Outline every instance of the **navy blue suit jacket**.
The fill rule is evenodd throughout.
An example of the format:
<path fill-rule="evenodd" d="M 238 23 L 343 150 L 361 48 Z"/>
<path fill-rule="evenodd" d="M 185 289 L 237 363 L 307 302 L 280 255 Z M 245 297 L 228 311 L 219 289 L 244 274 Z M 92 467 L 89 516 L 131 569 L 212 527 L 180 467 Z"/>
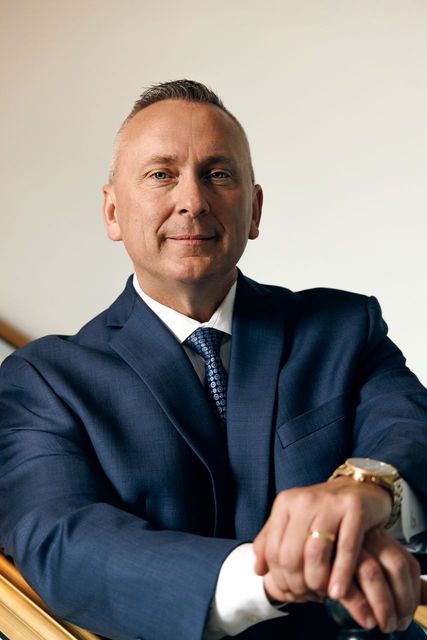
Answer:
<path fill-rule="evenodd" d="M 427 445 L 427 392 L 405 366 L 402 354 L 387 337 L 377 300 L 340 291 L 316 289 L 295 294 L 283 288 L 260 285 L 239 275 L 234 314 L 228 390 L 228 421 L 226 434 L 217 425 L 198 377 L 180 344 L 135 292 L 130 281 L 117 301 L 74 336 L 49 336 L 26 346 L 5 361 L 0 374 L 0 506 L 0 538 L 7 552 L 46 601 L 61 616 L 115 640 L 200 640 L 221 564 L 237 543 L 253 539 L 265 522 L 275 494 L 282 489 L 325 481 L 333 470 L 350 455 L 380 459 L 394 464 L 420 495 L 427 495 L 426 455 Z M 292 615 L 241 633 L 240 638 L 283 638 Z"/>

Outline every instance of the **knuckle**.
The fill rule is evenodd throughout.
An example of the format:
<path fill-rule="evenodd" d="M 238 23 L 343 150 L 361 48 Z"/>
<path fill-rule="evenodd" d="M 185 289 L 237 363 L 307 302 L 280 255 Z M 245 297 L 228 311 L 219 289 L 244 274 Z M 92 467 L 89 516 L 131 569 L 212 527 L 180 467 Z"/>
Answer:
<path fill-rule="evenodd" d="M 404 557 L 401 555 L 396 555 L 396 556 L 393 561 L 392 569 L 396 575 L 402 575 L 406 573 L 408 566 L 408 559 Z"/>
<path fill-rule="evenodd" d="M 362 497 L 358 494 L 360 493 L 353 492 L 346 494 L 345 499 L 347 509 L 351 509 L 351 514 L 352 512 L 353 517 L 360 518 L 363 514 L 364 509 L 363 508 L 363 504 Z"/>
<path fill-rule="evenodd" d="M 292 490 L 283 490 L 278 493 L 274 501 L 276 505 L 282 505 L 286 503 L 288 496 L 292 495 Z"/>
<path fill-rule="evenodd" d="M 314 495 L 310 488 L 304 488 L 304 489 L 296 491 L 294 499 L 295 503 L 295 509 L 299 510 L 303 513 L 307 513 L 311 511 L 313 506 L 317 503 Z"/>
<path fill-rule="evenodd" d="M 376 561 L 370 560 L 365 560 L 361 565 L 359 569 L 359 576 L 360 580 L 368 582 L 376 582 L 382 579 L 382 571 L 379 565 Z"/>
<path fill-rule="evenodd" d="M 276 497 L 273 504 L 271 512 L 270 519 L 269 520 L 282 514 L 286 511 L 289 497 L 288 494 L 290 493 L 287 491 L 281 491 Z"/>

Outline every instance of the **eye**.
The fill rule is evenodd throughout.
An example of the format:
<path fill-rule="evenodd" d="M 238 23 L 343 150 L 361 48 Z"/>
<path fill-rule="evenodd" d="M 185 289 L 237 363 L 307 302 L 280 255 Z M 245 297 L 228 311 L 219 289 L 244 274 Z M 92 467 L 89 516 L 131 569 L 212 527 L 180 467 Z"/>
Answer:
<path fill-rule="evenodd" d="M 162 171 L 156 171 L 151 174 L 150 177 L 155 179 L 156 180 L 161 181 L 167 179 L 169 176 L 166 172 Z"/>
<path fill-rule="evenodd" d="M 230 177 L 227 171 L 217 170 L 216 171 L 212 171 L 210 172 L 208 177 L 214 180 L 222 180 L 226 179 Z"/>

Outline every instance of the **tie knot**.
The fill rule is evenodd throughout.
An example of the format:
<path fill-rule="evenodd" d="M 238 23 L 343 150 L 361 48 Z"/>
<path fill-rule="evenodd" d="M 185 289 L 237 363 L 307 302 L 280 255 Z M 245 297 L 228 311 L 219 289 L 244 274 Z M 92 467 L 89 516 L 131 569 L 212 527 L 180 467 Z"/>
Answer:
<path fill-rule="evenodd" d="M 197 329 L 187 338 L 186 342 L 205 362 L 209 360 L 213 357 L 218 358 L 222 340 L 225 333 L 216 329 L 208 327 L 202 327 Z"/>

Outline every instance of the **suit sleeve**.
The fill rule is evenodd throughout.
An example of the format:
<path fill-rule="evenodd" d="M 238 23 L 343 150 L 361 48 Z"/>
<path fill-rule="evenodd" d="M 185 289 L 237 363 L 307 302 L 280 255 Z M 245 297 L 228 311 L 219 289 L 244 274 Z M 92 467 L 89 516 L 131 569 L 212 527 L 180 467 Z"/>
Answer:
<path fill-rule="evenodd" d="M 375 297 L 368 300 L 368 328 L 366 344 L 361 356 L 358 385 L 359 393 L 354 423 L 354 446 L 353 455 L 383 460 L 394 465 L 408 482 L 420 499 L 425 500 L 427 493 L 425 466 L 427 458 L 427 391 L 412 372 L 405 365 L 405 360 L 401 352 L 387 336 L 387 326 L 382 318 L 379 305 Z"/>
<path fill-rule="evenodd" d="M 99 464 L 83 425 L 63 399 L 59 398 L 34 366 L 18 355 L 7 358 L 0 371 L 0 540 L 6 552 L 57 615 L 114 640 L 170 640 L 172 634 L 178 640 L 200 640 L 222 562 L 239 541 L 215 539 L 180 532 L 155 530 L 149 523 L 125 510 Z"/>

